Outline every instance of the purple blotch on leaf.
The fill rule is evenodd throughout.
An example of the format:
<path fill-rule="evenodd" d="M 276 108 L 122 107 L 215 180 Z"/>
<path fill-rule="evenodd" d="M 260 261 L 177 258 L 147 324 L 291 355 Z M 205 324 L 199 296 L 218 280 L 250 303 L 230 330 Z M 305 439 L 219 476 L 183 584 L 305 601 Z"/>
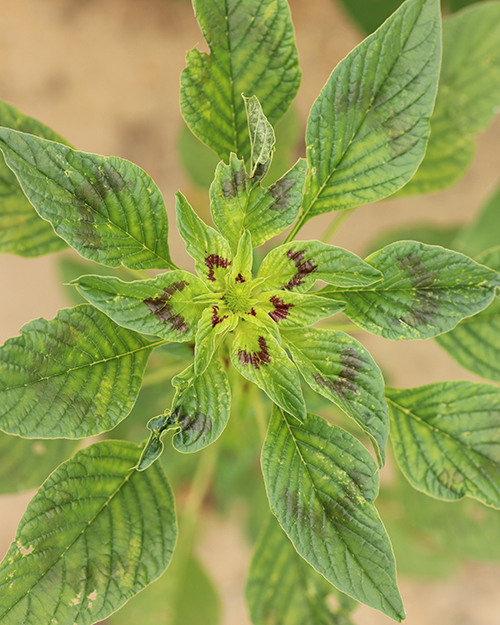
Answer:
<path fill-rule="evenodd" d="M 310 258 L 304 261 L 306 250 L 295 251 L 291 249 L 287 252 L 287 258 L 294 262 L 298 272 L 291 278 L 287 284 L 282 287 L 282 290 L 291 290 L 297 286 L 303 284 L 306 277 L 317 270 L 317 265 L 314 265 L 313 260 Z"/>
<path fill-rule="evenodd" d="M 274 310 L 268 313 L 271 318 L 276 322 L 286 319 L 290 313 L 290 309 L 295 305 L 291 303 L 286 303 L 281 299 L 277 296 L 272 296 L 269 301 L 274 306 Z"/>
<path fill-rule="evenodd" d="M 175 313 L 172 306 L 169 301 L 174 293 L 183 290 L 189 283 L 184 280 L 183 281 L 174 283 L 163 289 L 163 293 L 156 297 L 143 300 L 150 310 L 152 314 L 155 314 L 159 321 L 165 325 L 170 324 L 172 329 L 177 331 L 180 334 L 186 333 L 189 329 L 189 325 L 185 320 L 183 316 Z"/>
<path fill-rule="evenodd" d="M 251 364 L 256 370 L 263 366 L 265 366 L 272 361 L 266 341 L 264 337 L 260 336 L 258 342 L 260 350 L 255 352 L 248 352 L 245 350 L 240 349 L 237 354 L 241 364 L 245 366 Z"/>
<path fill-rule="evenodd" d="M 216 280 L 214 273 L 215 268 L 220 268 L 227 269 L 228 266 L 231 265 L 231 261 L 216 254 L 209 254 L 205 259 L 205 264 L 209 269 L 207 277 L 209 281 L 215 282 Z"/>

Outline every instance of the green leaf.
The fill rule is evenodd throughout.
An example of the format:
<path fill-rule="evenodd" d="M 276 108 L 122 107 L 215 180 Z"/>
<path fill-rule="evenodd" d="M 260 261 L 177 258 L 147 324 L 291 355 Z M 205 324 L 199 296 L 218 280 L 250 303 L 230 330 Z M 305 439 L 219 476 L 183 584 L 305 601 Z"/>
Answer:
<path fill-rule="evenodd" d="M 24 192 L 41 217 L 51 222 L 56 233 L 86 258 L 113 267 L 123 265 L 131 269 L 164 269 L 175 268 L 170 258 L 167 240 L 168 232 L 167 215 L 161 193 L 151 178 L 139 167 L 123 159 L 79 152 L 60 144 L 5 128 L 0 128 L 0 147 L 10 168 L 14 171 Z"/>
<path fill-rule="evenodd" d="M 13 493 L 39 487 L 45 479 L 56 467 L 70 456 L 76 449 L 78 443 L 74 441 L 60 440 L 52 441 L 26 440 L 21 438 L 0 433 L 0 494 Z"/>
<path fill-rule="evenodd" d="M 436 338 L 437 343 L 444 349 L 463 367 L 484 378 L 500 382 L 500 300 L 496 297 L 489 306 L 479 313 L 464 320 L 451 331 Z M 500 272 L 500 246 L 478 257 L 478 261 Z"/>
<path fill-rule="evenodd" d="M 386 389 L 391 421 L 391 435 L 397 460 L 404 474 L 414 487 L 440 499 L 454 500 L 469 496 L 500 509 L 500 388 L 492 385 L 462 381 L 436 383 L 412 389 Z"/>
<path fill-rule="evenodd" d="M 186 198 L 178 191 L 176 198 L 177 223 L 179 232 L 185 243 L 187 252 L 194 260 L 196 272 L 213 291 L 221 291 L 225 289 L 226 278 L 229 274 L 233 253 L 227 240 L 218 232 L 204 223 L 192 208 Z"/>
<path fill-rule="evenodd" d="M 457 237 L 462 230 L 461 226 L 439 227 L 429 224 L 415 224 L 399 229 L 393 230 L 383 233 L 374 240 L 370 242 L 369 246 L 366 250 L 366 254 L 370 254 L 383 248 L 391 244 L 406 240 L 417 241 L 429 245 L 439 245 L 448 249 L 459 251 L 466 253 L 466 251 L 456 244 Z"/>
<path fill-rule="evenodd" d="M 193 0 L 195 13 L 210 50 L 210 55 L 194 49 L 187 53 L 187 66 L 181 74 L 181 110 L 186 122 L 194 134 L 216 152 L 221 159 L 227 159 L 232 151 L 249 162 L 251 149 L 244 102 L 241 95 L 256 96 L 262 104 L 265 115 L 273 125 L 283 116 L 297 93 L 301 78 L 293 28 L 287 0 L 247 0 L 243 3 L 239 0 Z"/>
<path fill-rule="evenodd" d="M 375 463 L 366 449 L 347 432 L 314 415 L 308 415 L 304 423 L 299 423 L 275 406 L 262 454 L 262 467 L 271 508 L 300 555 L 341 591 L 399 621 L 406 617 L 396 583 L 395 564 L 390 542 L 373 503 L 378 491 L 378 473 Z"/>
<path fill-rule="evenodd" d="M 267 312 L 268 316 L 281 328 L 294 327 L 302 327 L 311 325 L 320 320 L 342 311 L 346 303 L 333 300 L 328 300 L 328 304 L 325 306 L 326 299 L 309 294 L 302 294 L 288 291 L 279 290 L 275 291 L 267 291 L 258 296 L 257 301 L 257 310 Z"/>
<path fill-rule="evenodd" d="M 40 218 L 24 194 L 16 177 L 7 166 L 0 152 L 0 253 L 14 254 L 26 257 L 35 257 L 59 251 L 66 248 L 65 242 L 55 234 L 51 225 Z M 0 126 L 9 128 L 38 136 L 67 145 L 69 145 L 65 139 L 37 120 L 22 113 L 11 105 L 0 101 Z"/>
<path fill-rule="evenodd" d="M 342 601 L 352 605 L 342 606 L 337 610 L 332 609 L 327 600 L 332 595 L 336 597 L 338 591 L 333 587 L 298 555 L 292 544 L 275 519 L 270 516 L 261 533 L 251 561 L 246 588 L 247 601 L 253 625 L 266 625 L 273 623 L 284 625 L 303 625 L 307 623 L 317 625 L 352 625 L 348 614 L 357 604 L 344 595 Z"/>
<path fill-rule="evenodd" d="M 256 96 L 248 98 L 243 95 L 248 124 L 250 142 L 251 146 L 250 168 L 251 172 L 250 176 L 254 177 L 259 168 L 266 170 L 273 153 L 276 139 L 273 127 L 269 122 L 263 112 L 261 104 Z"/>
<path fill-rule="evenodd" d="M 37 625 L 44 623 L 75 623 L 89 625 L 106 617 L 123 605 L 127 600 L 161 575 L 170 561 L 176 538 L 176 524 L 173 497 L 164 473 L 159 464 L 142 473 L 133 470 L 141 450 L 134 444 L 121 441 L 104 441 L 85 448 L 55 471 L 43 485 L 31 502 L 17 529 L 16 537 L 0 566 L 0 624 L 7 625 L 18 623 Z"/>
<path fill-rule="evenodd" d="M 222 305 L 213 305 L 205 309 L 198 324 L 195 342 L 195 355 L 194 368 L 197 375 L 201 375 L 206 369 L 210 363 L 215 353 L 228 333 L 236 328 L 238 321 L 238 317 Z"/>
<path fill-rule="evenodd" d="M 316 215 L 334 210 L 346 209 L 387 197 L 407 183 L 416 171 L 424 155 L 429 133 L 429 121 L 434 104 L 440 67 L 441 35 L 439 0 L 408 0 L 376 32 L 361 43 L 335 69 L 312 107 L 306 130 L 307 157 L 310 173 L 306 181 L 303 210 L 299 220 L 299 225 Z"/>
<path fill-rule="evenodd" d="M 389 420 L 384 393 L 384 381 L 381 371 L 369 353 L 358 341 L 346 334 L 332 330 L 313 328 L 295 330 L 287 330 L 283 332 L 287 345 L 299 370 L 311 388 L 331 401 L 357 422 L 362 429 L 369 434 L 381 465 L 385 460 L 385 447 L 389 432 Z"/>
<path fill-rule="evenodd" d="M 306 410 L 297 370 L 278 342 L 266 329 L 247 322 L 240 322 L 231 347 L 231 361 L 236 370 L 245 378 L 254 383 L 266 393 L 270 399 L 300 421 L 304 420 L 306 416 Z"/>
<path fill-rule="evenodd" d="M 193 341 L 197 325 L 206 304 L 193 301 L 196 297 L 209 292 L 201 280 L 189 272 L 177 270 L 158 275 L 155 279 L 126 282 L 114 277 L 83 276 L 71 282 L 86 299 L 120 325 L 138 332 L 159 336 L 166 340 L 178 342 Z"/>
<path fill-rule="evenodd" d="M 228 379 L 225 371 L 217 359 L 213 359 L 202 375 L 195 376 L 193 364 L 181 375 L 173 379 L 172 384 L 176 387 L 177 392 L 172 405 L 172 415 L 181 429 L 173 436 L 173 446 L 179 451 L 185 453 L 197 452 L 216 441 L 224 431 L 230 415 L 231 393 Z"/>
<path fill-rule="evenodd" d="M 499 277 L 497 273 L 481 265 L 464 255 L 436 246 L 430 246 L 412 241 L 403 241 L 388 246 L 368 257 L 365 261 L 384 274 L 383 280 L 372 287 L 347 290 L 342 291 L 330 286 L 318 291 L 319 294 L 346 301 L 345 315 L 365 330 L 392 340 L 429 338 L 450 330 L 460 321 L 484 309 L 492 302 Z"/>
<path fill-rule="evenodd" d="M 279 290 L 302 292 L 309 290 L 315 284 L 316 280 L 321 280 L 337 287 L 349 288 L 359 286 L 369 286 L 381 280 L 382 276 L 380 272 L 349 251 L 317 241 L 294 241 L 275 248 L 264 258 L 258 273 L 258 277 L 265 279 L 263 287 L 266 291 Z"/>
<path fill-rule="evenodd" d="M 483 2 L 443 21 L 443 59 L 436 105 L 431 120 L 431 133 L 425 157 L 416 174 L 402 192 L 403 195 L 432 192 L 449 187 L 461 178 L 471 163 L 475 150 L 475 137 L 487 127 L 498 109 L 500 101 L 500 4 L 496 2 Z"/>
<path fill-rule="evenodd" d="M 210 188 L 211 211 L 214 222 L 219 230 L 224 233 L 234 251 L 241 235 L 245 229 L 251 232 L 253 247 L 257 247 L 281 232 L 293 222 L 297 216 L 302 200 L 302 195 L 307 167 L 305 159 L 299 159 L 292 168 L 268 188 L 261 187 L 260 181 L 248 177 L 243 160 L 239 160 L 233 153 L 227 166 L 223 161 L 218 165 L 213 183 Z"/>
<path fill-rule="evenodd" d="M 462 232 L 458 235 L 456 243 L 459 249 L 470 256 L 475 257 L 487 250 L 491 248 L 496 247 L 500 244 L 500 187 L 497 190 L 482 209 L 478 217 L 470 226 L 463 228 Z M 500 264 L 492 268 L 500 272 Z M 487 261 L 480 261 L 484 264 L 488 265 Z"/>
<path fill-rule="evenodd" d="M 21 336 L 9 339 L 0 350 L 0 429 L 8 433 L 17 434 L 27 438 L 82 438 L 110 430 L 129 414 L 135 402 L 141 386 L 144 369 L 152 349 L 163 342 L 152 343 L 136 333 L 117 326 L 101 312 L 89 305 L 84 305 L 71 309 L 62 309 L 53 320 L 37 319 L 21 328 Z"/>

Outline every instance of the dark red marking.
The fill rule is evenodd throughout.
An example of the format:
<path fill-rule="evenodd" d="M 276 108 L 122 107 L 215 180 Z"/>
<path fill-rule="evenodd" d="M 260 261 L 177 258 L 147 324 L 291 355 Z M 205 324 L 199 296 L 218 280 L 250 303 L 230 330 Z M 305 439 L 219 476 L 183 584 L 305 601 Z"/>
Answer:
<path fill-rule="evenodd" d="M 182 291 L 189 283 L 183 280 L 183 281 L 171 284 L 163 289 L 163 293 L 157 297 L 143 300 L 153 314 L 155 314 L 159 321 L 164 324 L 170 324 L 172 328 L 180 334 L 186 333 L 189 329 L 189 325 L 185 320 L 183 316 L 174 312 L 172 306 L 169 301 L 174 293 L 178 291 Z"/>
<path fill-rule="evenodd" d="M 243 277 L 241 273 L 238 273 L 237 277 L 236 277 L 235 281 L 238 282 L 244 283 L 246 281 L 244 277 Z"/>
<path fill-rule="evenodd" d="M 216 254 L 211 254 L 205 258 L 205 264 L 209 270 L 207 278 L 214 283 L 216 280 L 214 274 L 215 268 L 222 268 L 226 269 L 231 263 L 227 258 L 223 258 Z"/>
<path fill-rule="evenodd" d="M 266 341 L 264 337 L 259 337 L 258 340 L 260 350 L 252 353 L 240 349 L 237 354 L 241 364 L 245 366 L 251 364 L 256 370 L 263 366 L 265 366 L 272 361 Z"/>
<path fill-rule="evenodd" d="M 211 319 L 213 328 L 214 327 L 228 318 L 228 315 L 225 315 L 222 317 L 219 316 L 219 309 L 216 305 L 212 306 L 213 312 L 212 318 Z"/>
<path fill-rule="evenodd" d="M 281 299 L 277 296 L 272 296 L 269 301 L 274 306 L 274 310 L 268 313 L 271 318 L 276 322 L 286 319 L 290 313 L 290 309 L 295 305 L 291 303 L 287 304 Z"/>
<path fill-rule="evenodd" d="M 287 284 L 282 287 L 282 290 L 291 290 L 297 286 L 303 284 L 306 276 L 316 271 L 318 266 L 314 264 L 312 259 L 304 260 L 305 256 L 306 250 L 294 251 L 290 249 L 287 253 L 287 257 L 294 262 L 297 268 L 297 272 L 290 280 Z"/>

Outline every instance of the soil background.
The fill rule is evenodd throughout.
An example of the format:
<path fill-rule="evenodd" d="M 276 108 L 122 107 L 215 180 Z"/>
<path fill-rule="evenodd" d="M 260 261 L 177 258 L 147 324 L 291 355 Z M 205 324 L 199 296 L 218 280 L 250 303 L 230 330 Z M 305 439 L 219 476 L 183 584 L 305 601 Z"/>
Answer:
<path fill-rule="evenodd" d="M 82 150 L 124 157 L 142 166 L 156 181 L 164 195 L 170 220 L 173 224 L 174 193 L 182 188 L 188 197 L 198 194 L 189 184 L 177 160 L 177 142 L 182 123 L 179 107 L 179 78 L 188 48 L 207 49 L 188 0 L 0 0 L 0 97 L 50 126 Z M 370 241 L 387 229 L 416 222 L 446 225 L 470 221 L 499 182 L 500 162 L 500 117 L 479 139 L 476 159 L 463 181 L 447 192 L 422 197 L 382 202 L 357 209 L 332 241 L 362 255 Z M 407 625 L 497 625 L 500 621 L 500 567 L 490 564 L 469 563 L 453 578 L 433 583 L 401 578 L 401 589 L 408 614 Z M 334 66 L 363 38 L 334 0 L 290 0 L 304 79 L 296 103 L 304 125 L 310 107 Z M 21 326 L 35 317 L 53 318 L 59 308 L 71 305 L 60 289 L 54 256 L 32 260 L 6 255 L 0 257 L 0 343 L 17 333 Z M 251 550 L 232 518 L 221 521 L 210 516 L 201 537 L 200 556 L 218 585 L 224 604 L 223 625 L 249 625 L 242 591 Z M 391 342 L 362 334 L 361 339 L 396 386 L 414 386 L 447 379 L 478 379 L 459 367 L 433 341 Z M 15 534 L 16 525 L 33 493 L 0 497 L 0 557 L 6 551 Z M 363 606 L 353 616 L 357 625 L 382 625 L 393 621 Z M 177 263 L 188 269 L 191 265 L 179 238 L 173 231 L 170 236 L 171 252 Z M 327 214 L 308 223 L 300 238 L 314 238 L 332 219 Z"/>

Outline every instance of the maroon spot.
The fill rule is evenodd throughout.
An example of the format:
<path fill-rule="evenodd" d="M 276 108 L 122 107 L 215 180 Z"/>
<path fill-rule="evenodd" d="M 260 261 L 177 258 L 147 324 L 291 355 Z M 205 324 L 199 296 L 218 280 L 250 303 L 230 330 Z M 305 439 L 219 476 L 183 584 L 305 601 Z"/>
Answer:
<path fill-rule="evenodd" d="M 274 306 L 274 310 L 268 313 L 271 318 L 276 322 L 286 319 L 290 312 L 290 308 L 295 305 L 291 303 L 287 304 L 281 299 L 277 296 L 272 296 L 269 301 Z"/>
<path fill-rule="evenodd" d="M 221 268 L 226 269 L 231 263 L 227 258 L 223 258 L 216 254 L 211 254 L 205 258 L 205 264 L 209 269 L 207 278 L 214 283 L 216 280 L 214 274 L 215 268 Z"/>
<path fill-rule="evenodd" d="M 290 280 L 287 284 L 282 287 L 282 290 L 291 290 L 295 287 L 303 284 L 306 276 L 316 271 L 318 265 L 314 265 L 312 259 L 304 260 L 306 250 L 302 250 L 295 252 L 292 250 L 287 251 L 287 257 L 294 262 L 297 268 L 297 272 Z"/>
<path fill-rule="evenodd" d="M 245 282 L 245 278 L 243 277 L 241 273 L 238 273 L 237 277 L 236 277 L 235 281 L 238 282 L 244 283 Z"/>
<path fill-rule="evenodd" d="M 212 318 L 211 319 L 213 328 L 214 327 L 228 318 L 228 315 L 225 315 L 222 317 L 219 316 L 219 309 L 216 305 L 212 306 L 213 312 Z"/>
<path fill-rule="evenodd" d="M 245 366 L 251 364 L 256 370 L 272 361 L 266 341 L 264 337 L 259 337 L 258 340 L 260 350 L 256 352 L 249 352 L 240 349 L 237 354 L 241 364 Z"/>
<path fill-rule="evenodd" d="M 189 329 L 189 325 L 185 320 L 183 316 L 175 313 L 169 301 L 174 293 L 178 291 L 182 291 L 189 283 L 185 281 L 181 281 L 170 285 L 164 288 L 162 294 L 154 298 L 150 298 L 143 300 L 150 310 L 152 314 L 155 314 L 159 321 L 165 325 L 170 324 L 172 329 L 176 330 L 180 334 L 186 333 Z"/>

